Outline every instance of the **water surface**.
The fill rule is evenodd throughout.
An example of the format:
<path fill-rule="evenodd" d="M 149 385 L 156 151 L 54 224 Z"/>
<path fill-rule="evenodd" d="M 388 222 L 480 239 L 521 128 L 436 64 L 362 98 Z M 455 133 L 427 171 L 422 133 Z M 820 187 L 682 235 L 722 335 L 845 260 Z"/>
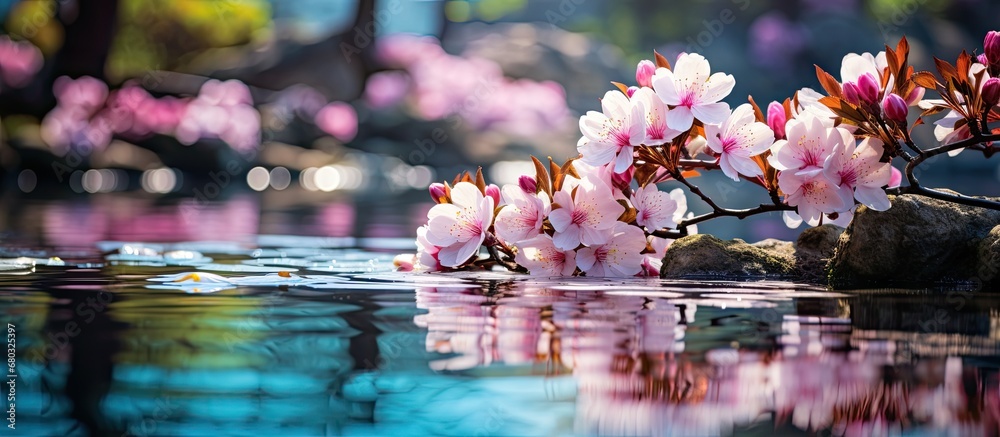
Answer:
<path fill-rule="evenodd" d="M 835 434 L 991 435 L 1000 432 L 1000 359 L 1000 298 L 967 292 L 876 290 L 844 292 L 781 282 L 758 283 L 534 278 L 501 272 L 446 274 L 400 274 L 392 271 L 392 254 L 413 248 L 405 233 L 410 225 L 407 213 L 382 218 L 355 212 L 348 227 L 341 212 L 268 215 L 259 223 L 240 220 L 257 214 L 252 203 L 228 202 L 225 207 L 201 206 L 186 213 L 154 205 L 116 223 L 114 213 L 59 203 L 36 212 L 38 228 L 7 234 L 0 255 L 0 315 L 16 328 L 18 435 L 708 435 Z M 325 237 L 262 234 L 276 227 Z M 337 232 L 315 232 L 323 226 L 341 226 Z"/>

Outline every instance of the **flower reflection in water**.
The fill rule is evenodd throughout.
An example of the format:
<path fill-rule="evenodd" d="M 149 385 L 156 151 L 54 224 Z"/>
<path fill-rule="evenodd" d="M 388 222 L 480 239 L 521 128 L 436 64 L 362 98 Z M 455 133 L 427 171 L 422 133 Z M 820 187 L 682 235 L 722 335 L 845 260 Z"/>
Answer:
<path fill-rule="evenodd" d="M 995 433 L 1000 419 L 997 376 L 946 353 L 904 358 L 895 353 L 902 343 L 936 342 L 935 337 L 914 335 L 904 339 L 891 331 L 858 329 L 850 317 L 852 298 L 820 299 L 805 297 L 790 299 L 764 293 L 743 301 L 770 303 L 737 311 L 706 299 L 614 295 L 600 291 L 561 291 L 508 282 L 483 291 L 418 289 L 417 305 L 429 313 L 415 316 L 415 324 L 427 329 L 426 349 L 443 357 L 429 363 L 433 369 L 459 375 L 534 375 L 542 385 L 569 375 L 576 388 L 573 433 L 591 435 L 726 435 L 755 428 L 764 432 L 820 431 L 840 435 L 887 435 L 914 429 L 947 430 L 979 435 Z M 967 354 L 996 354 L 996 338 L 954 333 L 951 342 L 979 345 L 962 351 Z"/>

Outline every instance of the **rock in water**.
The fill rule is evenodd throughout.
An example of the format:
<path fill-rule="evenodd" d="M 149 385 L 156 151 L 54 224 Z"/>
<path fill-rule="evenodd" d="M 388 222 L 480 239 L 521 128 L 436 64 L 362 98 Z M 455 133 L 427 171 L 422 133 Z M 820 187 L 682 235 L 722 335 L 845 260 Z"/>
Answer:
<path fill-rule="evenodd" d="M 701 277 L 745 278 L 750 277 L 790 277 L 794 271 L 794 257 L 781 245 L 766 241 L 761 245 L 767 249 L 749 244 L 739 239 L 724 241 L 708 234 L 697 234 L 680 238 L 674 242 L 666 252 L 661 269 L 660 276 L 666 278 Z"/>
<path fill-rule="evenodd" d="M 978 267 L 976 273 L 983 284 L 984 290 L 993 291 L 1000 289 L 1000 225 L 994 227 L 980 243 L 978 249 Z"/>
<path fill-rule="evenodd" d="M 845 228 L 830 224 L 826 224 L 813 228 L 807 228 L 800 235 L 795 244 L 795 261 L 796 271 L 801 280 L 812 282 L 821 282 L 825 283 L 828 264 L 833 257 L 838 241 Z"/>
<path fill-rule="evenodd" d="M 979 249 L 982 242 L 1000 222 L 1000 211 L 967 206 L 917 195 L 890 196 L 891 208 L 883 212 L 875 211 L 863 206 L 859 207 L 852 222 L 839 239 L 835 255 L 830 263 L 829 284 L 837 289 L 868 288 L 891 286 L 921 287 L 948 282 L 983 281 L 979 274 Z"/>

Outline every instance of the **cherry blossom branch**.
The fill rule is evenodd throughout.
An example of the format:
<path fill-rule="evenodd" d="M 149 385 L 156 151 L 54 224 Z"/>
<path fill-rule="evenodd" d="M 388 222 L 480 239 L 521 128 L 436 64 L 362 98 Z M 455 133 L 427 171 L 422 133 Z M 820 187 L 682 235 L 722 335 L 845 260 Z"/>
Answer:
<path fill-rule="evenodd" d="M 796 208 L 782 203 L 776 203 L 774 204 L 762 204 L 754 208 L 740 209 L 718 209 L 689 219 L 683 220 L 678 224 L 678 229 L 661 229 L 651 232 L 650 235 L 663 238 L 675 239 L 688 235 L 687 227 L 693 225 L 709 220 L 720 217 L 734 217 L 741 220 L 754 215 L 763 213 L 781 211 L 794 211 Z"/>
<path fill-rule="evenodd" d="M 735 217 L 741 220 L 750 216 L 763 213 L 778 211 L 794 211 L 796 208 L 783 203 L 775 196 L 771 196 L 772 204 L 762 204 L 755 208 L 739 209 L 729 209 L 721 207 L 701 191 L 699 187 L 691 183 L 682 175 L 680 171 L 676 171 L 672 176 L 692 193 L 696 195 L 712 208 L 712 212 L 707 213 L 688 219 L 683 220 L 678 223 L 677 229 L 661 229 L 651 232 L 650 235 L 665 238 L 675 239 L 688 235 L 687 227 L 719 217 Z M 678 164 L 707 169 L 718 169 L 718 164 L 707 161 L 693 160 L 680 160 Z M 745 180 L 752 180 L 763 186 L 759 180 L 747 178 Z"/>
<path fill-rule="evenodd" d="M 955 150 L 966 148 L 982 151 L 988 157 L 996 152 L 997 146 L 985 146 L 981 148 L 974 147 L 990 142 L 1000 140 L 1000 134 L 984 135 L 976 131 L 972 136 L 966 139 L 925 150 L 920 150 L 918 155 L 907 162 L 904 172 L 909 182 L 909 186 L 886 190 L 890 194 L 914 194 L 965 205 L 991 209 L 1000 210 L 1000 202 L 957 194 L 947 193 L 921 186 L 919 181 L 913 173 L 917 166 L 932 157 Z"/>

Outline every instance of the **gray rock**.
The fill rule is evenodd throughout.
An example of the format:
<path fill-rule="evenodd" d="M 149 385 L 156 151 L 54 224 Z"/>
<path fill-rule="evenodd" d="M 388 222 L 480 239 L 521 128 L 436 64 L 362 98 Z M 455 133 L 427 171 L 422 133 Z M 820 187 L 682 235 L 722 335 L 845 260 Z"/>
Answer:
<path fill-rule="evenodd" d="M 922 287 L 938 284 L 979 280 L 979 251 L 981 242 L 1000 222 L 1000 211 L 972 207 L 915 195 L 889 196 L 893 207 L 883 212 L 875 211 L 863 206 L 859 207 L 852 222 L 840 237 L 835 254 L 830 263 L 829 284 L 838 289 L 885 287 L 889 286 Z M 987 243 L 990 250 L 995 250 L 992 243 Z"/>
<path fill-rule="evenodd" d="M 697 234 L 680 238 L 673 243 L 665 255 L 659 276 L 667 278 L 702 277 L 707 276 L 733 278 L 789 277 L 794 273 L 794 258 L 786 249 L 785 245 L 766 241 L 759 246 L 749 244 L 739 239 L 724 241 L 708 234 Z"/>
<path fill-rule="evenodd" d="M 997 291 L 1000 287 L 1000 225 L 994 227 L 980 242 L 978 249 L 978 267 L 976 272 L 985 289 L 991 291 Z"/>
<path fill-rule="evenodd" d="M 844 228 L 835 225 L 828 224 L 804 230 L 797 239 L 794 252 L 796 271 L 802 280 L 810 282 L 825 282 L 827 275 L 827 268 L 830 260 L 834 254 L 840 235 L 844 232 Z"/>

